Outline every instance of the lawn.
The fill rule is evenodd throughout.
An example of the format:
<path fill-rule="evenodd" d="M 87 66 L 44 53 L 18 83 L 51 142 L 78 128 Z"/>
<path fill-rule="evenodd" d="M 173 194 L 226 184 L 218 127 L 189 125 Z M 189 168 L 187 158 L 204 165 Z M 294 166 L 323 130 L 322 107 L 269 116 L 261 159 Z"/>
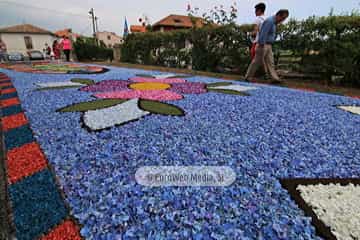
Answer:
<path fill-rule="evenodd" d="M 357 191 L 356 179 L 360 178 L 360 117 L 358 113 L 359 99 L 266 85 L 223 80 L 205 76 L 185 76 L 157 79 L 150 76 L 161 72 L 126 68 L 108 67 L 110 71 L 100 74 L 42 74 L 0 70 L 10 77 L 17 92 L 2 94 L 2 108 L 12 119 L 3 119 L 3 128 L 8 156 L 7 163 L 10 201 L 18 240 L 69 234 L 75 239 L 80 235 L 87 239 L 320 239 L 327 236 L 347 236 L 359 234 L 354 226 L 329 221 L 326 215 L 315 210 L 330 207 L 325 204 L 318 206 L 314 199 L 324 202 L 324 192 L 335 191 L 331 198 L 343 191 Z M 136 183 L 135 172 L 143 166 L 193 166 L 229 166 L 236 172 L 236 181 L 229 187 L 146 187 Z M 291 179 L 312 179 L 312 185 L 298 183 L 305 208 L 290 193 Z M 344 189 L 328 183 L 338 183 L 339 179 L 347 179 Z M 3 90 L 12 89 L 8 82 L 2 82 Z M 317 179 L 328 179 L 325 185 L 316 184 Z M 339 207 L 345 200 L 340 199 L 332 204 Z M 332 226 L 332 231 L 324 229 L 323 225 Z M 342 220 L 350 220 L 346 214 Z M 321 186 L 331 187 L 325 191 Z"/>

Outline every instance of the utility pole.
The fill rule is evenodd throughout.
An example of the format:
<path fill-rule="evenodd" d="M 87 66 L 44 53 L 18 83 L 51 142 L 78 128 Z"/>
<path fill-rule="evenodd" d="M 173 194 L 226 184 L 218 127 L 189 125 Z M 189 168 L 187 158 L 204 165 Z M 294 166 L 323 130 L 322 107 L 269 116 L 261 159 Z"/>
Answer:
<path fill-rule="evenodd" d="M 93 36 L 97 44 L 96 33 L 95 19 L 95 15 L 94 10 L 92 7 L 91 10 L 89 12 L 90 16 L 91 14 L 93 29 Z"/>
<path fill-rule="evenodd" d="M 98 21 L 99 19 L 96 15 L 95 18 L 96 32 L 100 31 L 99 30 L 98 25 Z"/>

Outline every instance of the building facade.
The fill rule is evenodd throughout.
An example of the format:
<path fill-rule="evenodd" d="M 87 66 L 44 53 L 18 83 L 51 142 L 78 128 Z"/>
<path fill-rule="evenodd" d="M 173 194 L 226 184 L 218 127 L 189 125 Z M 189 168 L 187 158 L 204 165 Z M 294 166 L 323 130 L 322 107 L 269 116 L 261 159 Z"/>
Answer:
<path fill-rule="evenodd" d="M 96 35 L 96 36 L 99 41 L 103 41 L 107 47 L 113 48 L 116 45 L 121 44 L 123 43 L 123 39 L 122 37 L 117 35 L 113 32 L 110 32 L 105 31 L 101 32 L 97 32 Z"/>

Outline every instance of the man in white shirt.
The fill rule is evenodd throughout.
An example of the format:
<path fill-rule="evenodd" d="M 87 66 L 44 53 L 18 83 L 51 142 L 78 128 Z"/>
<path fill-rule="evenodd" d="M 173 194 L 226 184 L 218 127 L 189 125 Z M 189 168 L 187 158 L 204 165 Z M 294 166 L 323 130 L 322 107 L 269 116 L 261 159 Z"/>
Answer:
<path fill-rule="evenodd" d="M 251 60 L 253 60 L 255 57 L 256 48 L 259 38 L 259 34 L 261 26 L 265 20 L 266 19 L 265 14 L 266 6 L 264 3 L 260 3 L 255 6 L 255 11 L 256 19 L 254 24 L 254 28 L 251 34 L 252 40 L 251 56 Z"/>

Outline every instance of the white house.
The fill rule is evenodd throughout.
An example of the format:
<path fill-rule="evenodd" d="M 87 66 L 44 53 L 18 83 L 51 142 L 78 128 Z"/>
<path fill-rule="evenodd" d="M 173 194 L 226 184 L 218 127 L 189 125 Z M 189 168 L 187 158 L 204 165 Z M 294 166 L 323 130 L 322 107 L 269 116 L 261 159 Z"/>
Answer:
<path fill-rule="evenodd" d="M 123 43 L 123 39 L 122 37 L 117 35 L 113 32 L 110 32 L 104 31 L 102 32 L 97 32 L 96 34 L 96 38 L 99 40 L 104 42 L 106 46 L 111 48 L 115 46 L 113 45 L 121 44 Z"/>
<path fill-rule="evenodd" d="M 58 39 L 53 33 L 47 30 L 28 24 L 22 24 L 24 25 L 19 25 L 3 28 L 0 29 L 0 37 L 6 45 L 8 53 L 17 52 L 21 53 L 26 55 L 27 51 L 36 50 L 43 51 L 46 43 L 51 47 L 54 40 Z"/>

